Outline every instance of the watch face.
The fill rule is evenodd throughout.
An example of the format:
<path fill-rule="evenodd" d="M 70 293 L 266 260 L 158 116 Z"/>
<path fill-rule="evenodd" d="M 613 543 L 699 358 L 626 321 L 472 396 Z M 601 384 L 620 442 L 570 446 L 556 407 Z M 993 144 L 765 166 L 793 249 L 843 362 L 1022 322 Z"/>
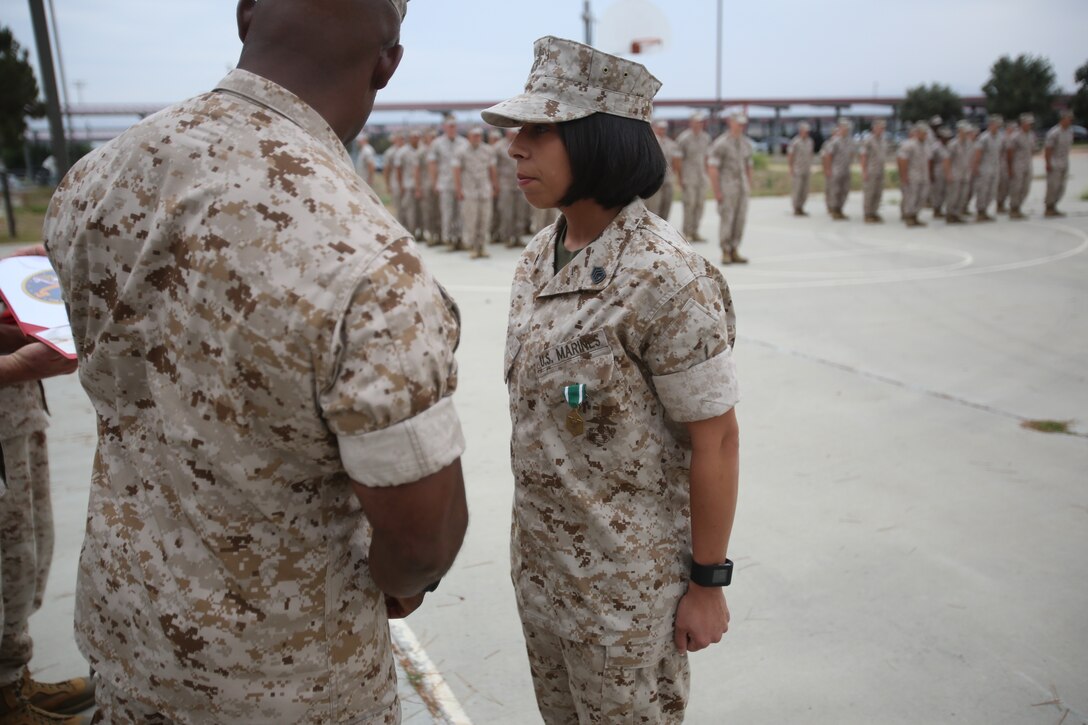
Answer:
<path fill-rule="evenodd" d="M 723 567 L 714 570 L 712 582 L 716 585 L 725 585 L 729 583 L 731 571 Z"/>

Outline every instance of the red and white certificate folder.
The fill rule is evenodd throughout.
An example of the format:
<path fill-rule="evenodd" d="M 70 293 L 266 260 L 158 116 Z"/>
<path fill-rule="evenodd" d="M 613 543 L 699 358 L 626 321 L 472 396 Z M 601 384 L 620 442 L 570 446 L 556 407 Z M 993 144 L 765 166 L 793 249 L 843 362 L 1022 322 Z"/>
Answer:
<path fill-rule="evenodd" d="M 27 335 L 43 342 L 70 359 L 76 359 L 75 346 L 57 275 L 47 258 L 43 256 L 13 256 L 0 261 L 0 294 L 21 330 Z"/>

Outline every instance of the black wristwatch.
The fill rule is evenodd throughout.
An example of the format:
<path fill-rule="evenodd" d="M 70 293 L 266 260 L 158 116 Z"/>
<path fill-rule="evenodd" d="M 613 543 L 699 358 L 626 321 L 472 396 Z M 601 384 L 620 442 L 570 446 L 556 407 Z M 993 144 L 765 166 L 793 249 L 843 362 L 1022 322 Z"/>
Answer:
<path fill-rule="evenodd" d="M 723 564 L 713 565 L 702 565 L 692 560 L 690 580 L 701 586 L 708 587 L 722 587 L 727 586 L 732 582 L 733 562 L 727 558 Z"/>

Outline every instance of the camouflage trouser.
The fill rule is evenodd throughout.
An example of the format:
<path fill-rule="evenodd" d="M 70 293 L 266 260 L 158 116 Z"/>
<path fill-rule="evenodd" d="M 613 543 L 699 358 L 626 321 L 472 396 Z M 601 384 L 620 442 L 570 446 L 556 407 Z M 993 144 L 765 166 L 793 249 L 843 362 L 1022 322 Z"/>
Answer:
<path fill-rule="evenodd" d="M 402 191 L 400 202 L 398 206 L 398 219 L 408 232 L 414 236 L 420 229 L 420 201 L 416 198 L 414 189 L 406 189 Z"/>
<path fill-rule="evenodd" d="M 683 220 L 683 235 L 690 241 L 696 237 L 701 221 L 706 199 L 707 181 L 699 180 L 685 182 L 682 191 L 682 200 L 684 213 Z"/>
<path fill-rule="evenodd" d="M 498 240 L 504 243 L 516 242 L 520 232 L 517 226 L 517 207 L 518 197 L 524 197 L 518 190 L 507 187 L 502 187 L 497 201 L 498 221 Z"/>
<path fill-rule="evenodd" d="M 633 644 L 604 647 L 565 640 L 534 626 L 523 622 L 529 661 L 538 707 L 546 725 L 638 723 L 658 725 L 682 722 L 689 692 L 689 668 L 687 656 L 678 652 L 671 639 L 643 644 Z"/>
<path fill-rule="evenodd" d="M 908 182 L 901 187 L 902 194 L 901 211 L 903 219 L 913 218 L 917 216 L 923 205 L 925 193 L 925 182 L 920 180 L 913 182 Z"/>
<path fill-rule="evenodd" d="M 810 183 L 810 171 L 806 171 L 795 173 L 792 177 L 792 202 L 794 211 L 802 211 L 809 193 Z"/>
<path fill-rule="evenodd" d="M 719 236 L 720 246 L 723 253 L 735 251 L 739 248 L 743 237 L 749 201 L 749 192 L 740 185 L 729 185 L 722 188 L 722 202 L 719 206 Z"/>
<path fill-rule="evenodd" d="M 884 175 L 881 170 L 880 172 L 869 172 L 863 184 L 863 208 L 865 216 L 874 216 L 878 215 L 884 186 Z"/>
<path fill-rule="evenodd" d="M 947 211 L 949 214 L 962 217 L 967 211 L 968 194 L 970 190 L 969 184 L 967 180 L 954 180 L 949 183 L 947 194 Z"/>
<path fill-rule="evenodd" d="M 1009 189 L 1009 197 L 1008 201 L 1010 209 L 1015 210 L 1019 210 L 1028 195 L 1032 179 L 1031 170 L 1017 171 L 1010 176 Z"/>
<path fill-rule="evenodd" d="M 523 193 L 519 190 L 514 193 L 515 200 L 514 203 L 515 213 L 514 217 L 515 221 L 515 228 L 516 232 L 519 237 L 523 234 L 530 233 L 534 230 L 530 228 L 532 212 L 532 208 L 526 199 Z"/>
<path fill-rule="evenodd" d="M 646 200 L 647 209 L 667 222 L 672 207 L 674 195 L 674 188 L 672 180 L 665 181 L 657 192 Z"/>
<path fill-rule="evenodd" d="M 1068 168 L 1052 168 L 1047 174 L 1047 182 L 1045 203 L 1047 207 L 1055 207 L 1064 195 L 1066 188 L 1066 182 L 1068 174 Z"/>
<path fill-rule="evenodd" d="M 1007 200 L 1009 194 L 1010 182 L 1010 178 L 1008 173 L 1006 164 L 1001 163 L 997 183 L 996 193 L 997 205 L 1004 206 Z"/>
<path fill-rule="evenodd" d="M 388 185 L 387 188 L 390 198 L 391 206 L 391 210 L 395 218 L 400 220 L 401 216 L 401 202 L 402 192 L 398 184 L 394 183 Z"/>
<path fill-rule="evenodd" d="M 462 218 L 462 230 L 464 243 L 466 247 L 474 251 L 483 252 L 490 236 L 492 201 L 490 197 L 467 197 L 460 203 Z"/>
<path fill-rule="evenodd" d="M 438 241 L 441 231 L 440 213 L 438 206 L 438 198 L 437 193 L 432 190 L 425 191 L 421 200 L 421 208 L 422 224 L 424 232 L 432 243 Z"/>
<path fill-rule="evenodd" d="M 833 173 L 827 181 L 826 196 L 826 204 L 829 211 L 836 211 L 841 212 L 847 200 L 850 186 L 850 176 L 849 172 L 843 173 Z"/>
<path fill-rule="evenodd" d="M 138 702 L 122 694 L 103 678 L 98 678 L 95 694 L 96 710 L 91 725 L 168 725 L 171 721 L 168 717 L 148 706 Z"/>
<path fill-rule="evenodd" d="M 992 202 L 996 196 L 998 179 L 996 173 L 990 173 L 988 174 L 981 174 L 975 179 L 976 201 L 975 207 L 978 213 L 984 213 Z"/>
<path fill-rule="evenodd" d="M 929 192 L 929 204 L 935 212 L 940 212 L 945 206 L 948 199 L 947 194 L 948 187 L 946 178 L 942 173 L 938 173 L 936 178 L 931 181 Z"/>
<path fill-rule="evenodd" d="M 460 220 L 460 210 L 455 190 L 438 190 L 441 230 L 441 239 L 450 244 L 461 237 Z"/>
<path fill-rule="evenodd" d="M 2 588 L 3 628 L 0 640 L 0 685 L 10 684 L 20 679 L 25 667 L 32 657 L 32 642 L 28 627 L 28 619 L 41 605 L 53 553 L 54 533 L 49 483 L 48 453 L 45 432 L 36 432 L 27 435 L 0 441 L 4 479 L 7 489 L 0 499 L 0 582 Z"/>

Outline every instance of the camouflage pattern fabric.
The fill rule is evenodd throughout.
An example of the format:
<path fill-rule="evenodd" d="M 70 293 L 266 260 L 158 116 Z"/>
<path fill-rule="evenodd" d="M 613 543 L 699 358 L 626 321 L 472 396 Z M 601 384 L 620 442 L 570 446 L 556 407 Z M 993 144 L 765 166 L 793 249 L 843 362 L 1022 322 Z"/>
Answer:
<path fill-rule="evenodd" d="M 0 387 L 0 427 L 5 433 L 0 439 L 0 455 L 2 459 L 4 491 L 0 498 L 0 588 L 2 592 L 2 633 L 0 637 L 0 686 L 11 685 L 21 680 L 33 654 L 33 645 L 28 626 L 29 616 L 40 608 L 51 564 L 54 542 L 54 530 L 50 488 L 50 478 L 43 403 L 39 385 L 35 382 Z M 8 435 L 14 422 L 27 424 L 22 434 Z"/>
<path fill-rule="evenodd" d="M 719 207 L 720 222 L 719 227 L 720 246 L 723 253 L 735 252 L 739 247 L 743 237 L 750 194 L 748 171 L 751 167 L 753 151 L 750 141 L 744 136 L 734 137 L 727 132 L 718 137 L 709 150 L 707 165 L 719 169 L 719 184 L 723 199 Z"/>
<path fill-rule="evenodd" d="M 212 92 L 173 106 L 141 122 L 77 163 L 57 191 L 47 214 L 44 236 L 68 303 L 80 361 L 80 378 L 96 409 L 99 433 L 76 597 L 76 641 L 106 685 L 174 722 L 393 722 L 398 706 L 383 597 L 366 568 L 370 532 L 351 485 L 392 486 L 421 479 L 457 459 L 465 445 L 450 396 L 456 385 L 455 349 L 460 331 L 456 308 L 423 265 L 412 240 L 354 172 L 344 146 L 320 115 L 284 88 L 253 74 L 235 69 Z"/>
<path fill-rule="evenodd" d="M 827 179 L 826 202 L 827 208 L 831 211 L 841 211 L 847 201 L 850 185 L 850 168 L 857 153 L 856 145 L 851 137 L 845 136 L 836 136 L 827 141 L 821 150 L 821 155 L 831 158 L 831 177 Z"/>
<path fill-rule="evenodd" d="M 615 723 L 637 723 L 647 725 L 681 724 L 688 699 L 690 675 L 687 655 L 678 652 L 671 638 L 643 644 L 596 645 L 562 639 L 541 628 L 526 624 L 524 630 L 533 684 L 540 713 L 547 724 L 574 723 L 608 725 Z"/>
<path fill-rule="evenodd" d="M 469 143 L 458 151 L 453 161 L 454 167 L 461 169 L 461 187 L 464 198 L 461 203 L 463 236 L 466 246 L 477 252 L 483 252 L 489 236 L 492 211 L 492 195 L 491 170 L 495 165 L 494 148 L 482 142 L 474 148 Z"/>
<path fill-rule="evenodd" d="M 975 180 L 976 199 L 975 208 L 980 213 L 984 213 L 995 198 L 998 180 L 998 168 L 1001 163 L 1001 148 L 1000 131 L 996 134 L 992 134 L 987 129 L 976 139 L 975 150 L 980 152 L 979 163 Z"/>
<path fill-rule="evenodd" d="M 1020 130 L 1009 139 L 1008 147 L 1011 151 L 1011 163 L 1009 183 L 1009 205 L 1011 210 L 1019 210 L 1029 193 L 1032 179 L 1032 159 L 1035 149 L 1035 138 L 1033 132 Z"/>
<path fill-rule="evenodd" d="M 645 201 L 647 208 L 651 211 L 667 221 L 669 217 L 675 194 L 675 173 L 673 167 L 674 160 L 680 158 L 680 154 L 677 142 L 666 135 L 657 138 L 666 162 L 666 172 L 662 185 L 657 192 Z"/>
<path fill-rule="evenodd" d="M 603 52 L 581 43 L 546 35 L 534 42 L 534 62 L 522 94 L 486 109 L 481 114 L 484 121 L 497 127 L 515 127 L 530 123 L 559 123 L 586 117 L 595 113 L 604 113 L 649 122 L 653 114 L 653 99 L 662 84 L 641 64 Z"/>
<path fill-rule="evenodd" d="M 811 170 L 814 157 L 814 143 L 811 137 L 803 138 L 799 134 L 791 139 L 788 146 L 788 154 L 792 155 L 791 198 L 794 211 L 802 211 L 809 193 Z"/>
<path fill-rule="evenodd" d="M 1060 125 L 1056 125 L 1049 130 L 1045 138 L 1044 147 L 1051 150 L 1050 169 L 1047 175 L 1047 182 L 1045 203 L 1047 207 L 1055 207 L 1064 195 L 1068 173 L 1069 156 L 1073 140 L 1073 130 L 1071 125 L 1068 129 L 1062 129 Z"/>
<path fill-rule="evenodd" d="M 884 185 L 886 154 L 886 137 L 882 134 L 878 136 L 870 131 L 863 140 L 861 144 L 861 154 L 864 158 L 863 181 L 863 210 L 865 215 L 870 217 L 879 215 L 879 209 L 881 202 Z"/>
<path fill-rule="evenodd" d="M 901 177 L 900 182 L 902 192 L 901 211 L 904 218 L 916 217 L 921 209 L 924 199 L 926 185 L 924 180 L 928 178 L 928 163 L 926 147 L 923 142 L 912 137 L 901 143 L 896 157 L 907 161 L 907 173 L 905 177 Z"/>
<path fill-rule="evenodd" d="M 683 423 L 718 416 L 733 408 L 738 398 L 732 347 L 735 334 L 733 309 L 728 289 L 718 269 L 697 253 L 669 226 L 637 199 L 623 209 L 599 237 L 556 274 L 554 268 L 556 225 L 535 236 L 518 263 L 513 286 L 504 368 L 514 432 L 511 445 L 515 490 L 512 536 L 512 576 L 522 620 L 567 640 L 601 645 L 644 644 L 672 638 L 676 605 L 686 589 L 690 564 L 689 501 L 690 444 Z M 585 398 L 575 411 L 563 395 L 565 386 L 585 384 Z M 583 422 L 580 427 L 567 421 L 574 411 Z"/>
<path fill-rule="evenodd" d="M 709 183 L 706 170 L 707 157 L 712 140 L 709 134 L 704 131 L 696 133 L 686 128 L 677 138 L 676 142 L 681 160 L 682 201 L 684 213 L 682 225 L 683 234 L 689 240 L 694 239 L 697 235 L 705 205 L 707 191 Z"/>

